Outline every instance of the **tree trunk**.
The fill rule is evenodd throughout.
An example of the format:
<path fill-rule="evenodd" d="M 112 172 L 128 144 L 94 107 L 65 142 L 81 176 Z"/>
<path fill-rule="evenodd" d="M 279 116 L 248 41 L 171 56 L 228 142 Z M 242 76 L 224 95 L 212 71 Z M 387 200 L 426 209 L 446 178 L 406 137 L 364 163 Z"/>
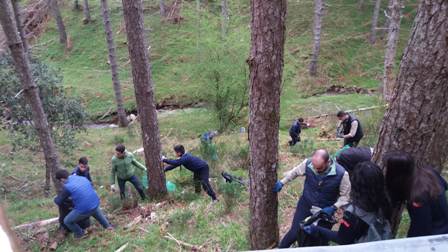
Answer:
<path fill-rule="evenodd" d="M 121 91 L 121 86 L 119 78 L 118 69 L 116 58 L 116 49 L 113 38 L 113 34 L 110 22 L 110 17 L 108 4 L 107 0 L 101 0 L 101 5 L 103 18 L 103 22 L 106 36 L 106 38 L 109 54 L 108 56 L 112 75 L 112 79 L 115 96 L 117 107 L 117 111 L 118 123 L 120 127 L 128 127 L 128 121 L 126 115 L 126 113 L 124 108 L 123 99 Z"/>
<path fill-rule="evenodd" d="M 389 102 L 391 97 L 395 79 L 394 72 L 395 59 L 397 47 L 399 36 L 401 16 L 402 4 L 402 0 L 390 0 L 389 10 L 388 15 L 389 22 L 386 48 L 384 65 L 383 88 L 383 97 L 385 101 Z"/>
<path fill-rule="evenodd" d="M 19 0 L 11 0 L 15 19 L 16 25 L 17 23 L 17 28 L 19 32 L 20 38 L 23 44 L 24 49 L 27 54 L 29 50 L 28 45 L 25 34 L 23 30 L 23 23 L 20 16 L 20 7 L 18 1 Z"/>
<path fill-rule="evenodd" d="M 378 22 L 379 15 L 381 4 L 381 0 L 375 0 L 375 5 L 373 14 L 372 18 L 371 31 L 369 40 L 370 44 L 375 44 L 376 42 L 376 33 Z"/>
<path fill-rule="evenodd" d="M 163 197 L 167 194 L 164 172 L 160 161 L 161 153 L 161 149 L 157 116 L 154 98 L 154 89 L 151 74 L 151 68 L 149 58 L 148 48 L 145 36 L 142 1 L 126 0 L 122 0 L 124 17 L 126 27 L 129 53 L 132 70 L 133 79 L 138 112 L 141 124 L 143 143 L 146 165 L 148 169 L 148 181 L 150 181 L 148 191 L 151 197 L 158 198 Z"/>
<path fill-rule="evenodd" d="M 84 0 L 83 12 L 84 16 L 83 23 L 86 24 L 91 22 L 91 18 L 89 5 L 88 0 Z"/>
<path fill-rule="evenodd" d="M 74 9 L 75 10 L 79 10 L 77 11 L 81 10 L 81 8 L 79 4 L 79 1 L 78 0 L 74 0 L 73 10 Z"/>
<path fill-rule="evenodd" d="M 228 4 L 227 0 L 221 0 L 221 16 L 222 14 L 221 21 L 221 35 L 223 39 L 226 37 L 228 24 L 229 18 Z"/>
<path fill-rule="evenodd" d="M 31 109 L 33 121 L 33 125 L 36 130 L 39 137 L 41 147 L 44 154 L 46 165 L 46 172 L 52 174 L 54 184 L 57 190 L 60 188 L 60 184 L 56 179 L 54 175 L 56 170 L 60 168 L 60 163 L 58 153 L 52 139 L 47 117 L 43 109 L 42 102 L 39 95 L 39 90 L 33 79 L 29 63 L 29 59 L 19 35 L 13 14 L 13 11 L 7 0 L 0 0 L 0 22 L 7 40 L 18 76 L 22 84 L 25 98 Z"/>
<path fill-rule="evenodd" d="M 166 15 L 166 13 L 164 0 L 160 0 L 159 2 L 160 10 L 160 15 L 163 19 Z"/>
<path fill-rule="evenodd" d="M 315 0 L 314 3 L 314 18 L 313 29 L 314 41 L 312 53 L 311 60 L 309 67 L 309 72 L 311 76 L 316 76 L 317 74 L 318 65 L 318 61 L 320 50 L 321 30 L 322 24 L 322 20 L 324 8 L 323 4 L 324 4 L 323 0 Z"/>
<path fill-rule="evenodd" d="M 277 217 L 278 199 L 276 194 L 272 190 L 277 179 L 278 155 L 278 137 L 280 110 L 280 100 L 283 66 L 285 31 L 286 0 L 251 0 L 251 49 L 248 61 L 250 72 L 250 115 L 249 132 L 250 154 L 251 159 L 249 172 L 250 182 L 250 241 L 252 249 L 263 249 L 274 247 L 278 242 L 279 235 Z"/>
<path fill-rule="evenodd" d="M 58 6 L 57 0 L 48 0 L 48 4 L 56 21 L 58 31 L 59 35 L 59 42 L 65 46 L 66 48 L 67 46 L 67 36 L 65 26 L 61 15 L 60 10 Z"/>
<path fill-rule="evenodd" d="M 447 72 L 448 66 L 448 0 L 422 0 L 416 15 L 408 44 L 402 59 L 396 84 L 391 101 L 382 123 L 378 142 L 376 146 L 373 159 L 381 166 L 385 154 L 390 151 L 399 150 L 409 152 L 415 159 L 417 164 L 431 165 L 440 169 L 446 160 L 448 132 L 448 85 L 448 76 Z M 393 227 L 397 230 L 400 218 L 394 218 Z"/>
<path fill-rule="evenodd" d="M 358 0 L 358 9 L 361 10 L 364 8 L 364 0 Z"/>

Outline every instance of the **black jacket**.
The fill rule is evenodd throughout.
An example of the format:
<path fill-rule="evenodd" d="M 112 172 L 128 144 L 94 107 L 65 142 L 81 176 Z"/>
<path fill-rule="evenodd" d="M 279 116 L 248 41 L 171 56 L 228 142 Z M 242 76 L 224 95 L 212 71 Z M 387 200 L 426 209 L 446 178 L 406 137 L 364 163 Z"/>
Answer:
<path fill-rule="evenodd" d="M 373 154 L 371 148 L 367 147 L 352 147 L 342 151 L 336 159 L 337 163 L 344 167 L 347 172 L 351 173 L 356 165 L 359 163 L 372 160 L 371 159 Z"/>
<path fill-rule="evenodd" d="M 411 202 L 407 204 L 407 209 L 411 220 L 410 227 L 408 231 L 408 237 L 413 237 L 431 235 L 444 234 L 448 234 L 448 206 L 447 199 L 445 193 L 448 188 L 447 183 L 440 175 L 436 175 L 440 178 L 440 183 L 443 189 L 442 193 L 436 199 L 432 199 L 428 198 L 422 202 Z"/>

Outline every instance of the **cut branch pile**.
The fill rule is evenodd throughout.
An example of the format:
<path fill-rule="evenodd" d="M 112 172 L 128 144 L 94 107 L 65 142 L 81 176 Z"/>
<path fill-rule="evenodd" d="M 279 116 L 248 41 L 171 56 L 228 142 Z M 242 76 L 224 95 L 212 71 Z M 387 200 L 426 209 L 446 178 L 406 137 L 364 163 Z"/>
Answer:
<path fill-rule="evenodd" d="M 181 7 L 182 3 L 182 0 L 175 0 L 174 2 L 169 8 L 168 14 L 166 16 L 166 20 L 174 24 L 176 24 L 180 23 L 183 19 L 183 18 L 180 14 Z"/>
<path fill-rule="evenodd" d="M 50 11 L 47 4 L 47 0 L 36 0 L 34 1 L 28 1 L 28 4 L 24 7 L 20 8 L 19 14 L 22 21 L 23 29 L 25 34 L 25 38 L 29 41 L 34 39 L 38 37 L 44 30 L 47 22 L 50 16 Z M 6 48 L 6 39 L 3 33 L 2 29 L 0 29 L 0 55 Z"/>

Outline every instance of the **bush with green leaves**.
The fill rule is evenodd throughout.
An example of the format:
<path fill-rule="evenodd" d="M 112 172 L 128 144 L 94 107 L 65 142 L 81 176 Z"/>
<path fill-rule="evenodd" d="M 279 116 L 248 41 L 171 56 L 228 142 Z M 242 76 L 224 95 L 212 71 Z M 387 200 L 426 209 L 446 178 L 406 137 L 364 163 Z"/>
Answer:
<path fill-rule="evenodd" d="M 240 184 L 235 182 L 231 183 L 228 183 L 223 182 L 219 183 L 219 190 L 224 200 L 224 209 L 225 213 L 230 213 L 233 209 L 236 204 L 241 197 L 245 189 L 245 187 Z"/>
<path fill-rule="evenodd" d="M 76 138 L 76 134 L 84 129 L 83 125 L 86 119 L 86 114 L 79 100 L 67 96 L 62 86 L 62 77 L 57 70 L 38 60 L 32 59 L 30 63 L 33 78 L 39 89 L 41 99 L 55 143 L 59 146 L 62 151 L 68 153 L 77 145 Z M 33 126 L 31 109 L 24 96 L 21 83 L 15 70 L 11 57 L 7 55 L 0 56 L 0 107 L 3 111 L 3 116 L 5 119 L 5 125 L 9 130 L 14 150 L 26 148 L 36 151 L 40 149 L 39 141 L 36 130 Z"/>
<path fill-rule="evenodd" d="M 310 156 L 315 150 L 316 149 L 316 145 L 314 141 L 310 139 L 304 139 L 300 142 L 299 142 L 295 145 L 290 147 L 290 152 L 295 156 L 303 158 Z"/>

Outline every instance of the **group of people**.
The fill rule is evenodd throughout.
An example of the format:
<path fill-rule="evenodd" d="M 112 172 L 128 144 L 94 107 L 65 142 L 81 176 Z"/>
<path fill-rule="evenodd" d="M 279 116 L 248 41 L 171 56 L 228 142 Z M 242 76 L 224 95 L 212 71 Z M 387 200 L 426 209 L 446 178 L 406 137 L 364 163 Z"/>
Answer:
<path fill-rule="evenodd" d="M 343 111 L 339 111 L 337 114 L 337 118 L 338 118 L 341 124 L 337 127 L 342 131 L 337 133 L 337 137 L 344 138 L 344 146 L 351 147 L 356 147 L 364 135 L 362 127 L 360 121 L 353 115 L 347 112 Z M 301 140 L 300 136 L 302 128 L 310 126 L 305 122 L 303 118 L 299 118 L 294 120 L 289 130 L 289 134 L 292 139 L 288 142 L 289 146 L 293 146 L 300 142 Z"/>
<path fill-rule="evenodd" d="M 58 170 L 55 174 L 56 179 L 63 185 L 54 201 L 59 210 L 59 218 L 60 228 L 67 234 L 72 231 L 75 238 L 81 238 L 86 234 L 86 230 L 90 225 L 90 217 L 94 217 L 105 229 L 112 231 L 113 227 L 104 214 L 100 207 L 100 199 L 94 188 L 87 157 L 81 157 L 77 165 L 71 173 L 64 169 Z M 110 184 L 110 190 L 116 192 L 115 181 L 117 181 L 121 199 L 126 199 L 126 182 L 130 182 L 135 188 L 143 201 L 147 198 L 142 184 L 136 175 L 135 168 L 145 171 L 148 170 L 144 165 L 137 161 L 133 154 L 127 151 L 125 145 L 119 144 L 115 148 L 115 154 L 112 158 L 112 162 Z M 201 186 L 214 202 L 218 200 L 216 195 L 209 182 L 209 167 L 207 162 L 186 152 L 182 145 L 176 145 L 174 149 L 177 159 L 169 159 L 162 157 L 161 161 L 168 165 L 164 168 L 165 172 L 175 169 L 181 165 L 193 172 L 196 184 L 195 191 L 200 194 Z"/>
<path fill-rule="evenodd" d="M 447 183 L 436 171 L 433 167 L 416 164 L 412 156 L 404 152 L 392 152 L 387 154 L 383 161 L 384 167 L 379 167 L 371 161 L 373 152 L 371 148 L 359 147 L 352 147 L 345 150 L 336 158 L 331 158 L 328 152 L 323 149 L 315 151 L 311 158 L 305 160 L 284 175 L 286 176 L 275 184 L 273 191 L 278 193 L 289 182 L 299 176 L 305 176 L 303 193 L 298 202 L 290 230 L 285 235 L 279 244 L 279 248 L 287 248 L 301 238 L 299 234 L 306 235 L 311 238 L 307 246 L 326 245 L 331 241 L 341 244 L 350 244 L 392 238 L 392 232 L 389 224 L 392 217 L 392 211 L 405 204 L 410 217 L 410 226 L 408 232 L 408 237 L 442 234 L 448 233 L 448 204 L 444 193 L 448 188 Z M 344 210 L 339 231 L 332 231 L 332 223 L 326 222 L 305 226 L 301 226 L 304 220 L 311 215 L 314 209 L 323 214 L 332 217 L 339 208 Z"/>

